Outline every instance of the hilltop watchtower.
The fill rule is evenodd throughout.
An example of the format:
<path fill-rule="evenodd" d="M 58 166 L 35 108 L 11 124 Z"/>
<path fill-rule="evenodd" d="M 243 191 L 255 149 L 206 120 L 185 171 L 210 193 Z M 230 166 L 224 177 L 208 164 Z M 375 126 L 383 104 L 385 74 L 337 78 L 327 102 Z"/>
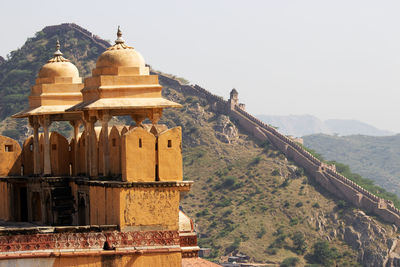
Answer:
<path fill-rule="evenodd" d="M 228 101 L 228 105 L 231 111 L 235 109 L 235 107 L 241 108 L 239 109 L 245 110 L 245 104 L 241 103 L 239 103 L 238 92 L 235 88 L 233 88 L 230 93 L 230 97 Z"/>

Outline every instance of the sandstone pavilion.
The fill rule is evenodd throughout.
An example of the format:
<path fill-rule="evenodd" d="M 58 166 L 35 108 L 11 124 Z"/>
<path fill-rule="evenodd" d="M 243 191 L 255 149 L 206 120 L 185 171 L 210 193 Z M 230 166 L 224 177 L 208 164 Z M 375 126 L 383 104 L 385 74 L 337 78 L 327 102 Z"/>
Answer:
<path fill-rule="evenodd" d="M 181 146 L 181 127 L 169 129 L 164 125 L 158 124 L 164 108 L 176 108 L 182 105 L 163 98 L 157 75 L 151 75 L 141 54 L 132 47 L 126 45 L 118 28 L 117 41 L 99 57 L 90 77 L 82 82 L 77 68 L 61 55 L 59 42 L 53 57 L 41 69 L 29 97 L 29 109 L 12 116 L 16 118 L 28 118 L 34 134 L 25 140 L 21 149 L 18 141 L 0 135 L 0 266 L 6 263 L 12 266 L 138 266 L 148 267 L 167 266 L 219 266 L 198 257 L 197 237 L 191 220 L 179 208 L 180 198 L 191 189 L 192 181 L 183 181 Z M 72 125 L 73 131 L 70 139 L 50 129 L 51 123 L 66 121 Z M 108 126 L 113 116 L 129 116 L 136 122 L 134 126 Z"/>

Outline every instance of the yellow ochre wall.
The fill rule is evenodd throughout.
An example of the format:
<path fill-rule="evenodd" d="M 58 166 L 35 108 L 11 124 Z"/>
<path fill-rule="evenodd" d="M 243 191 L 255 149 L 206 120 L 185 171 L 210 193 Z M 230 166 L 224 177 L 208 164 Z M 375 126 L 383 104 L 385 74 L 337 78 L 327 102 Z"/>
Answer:
<path fill-rule="evenodd" d="M 120 207 L 120 225 L 121 229 L 126 228 L 133 230 L 178 230 L 178 221 L 180 193 L 177 188 L 121 188 Z"/>
<path fill-rule="evenodd" d="M 90 205 L 90 224 L 95 225 L 120 225 L 120 229 L 137 230 L 178 230 L 178 219 L 180 195 L 178 188 L 141 188 L 137 187 L 129 188 L 116 188 L 91 185 L 89 189 Z"/>
<path fill-rule="evenodd" d="M 156 151 L 155 152 L 156 137 L 141 127 L 135 127 L 122 136 L 121 160 L 122 176 L 122 180 L 125 181 L 135 182 L 142 181 L 155 181 L 155 173 Z M 139 145 L 140 141 L 141 139 L 141 148 Z"/>
<path fill-rule="evenodd" d="M 109 139 L 109 143 L 110 163 L 110 172 L 112 176 L 116 176 L 120 174 L 121 174 L 121 139 L 120 135 L 119 130 L 116 126 L 113 126 L 110 132 Z"/>
<path fill-rule="evenodd" d="M 0 167 L 0 177 L 4 176 L 15 175 L 21 175 L 21 148 L 17 141 L 16 141 L 11 138 L 4 136 L 0 136 L 0 158 L 1 162 Z M 6 151 L 6 147 L 11 149 L 11 151 Z"/>
<path fill-rule="evenodd" d="M 182 154 L 181 147 L 182 134 L 181 133 L 181 127 L 175 127 L 159 134 L 158 139 L 158 157 L 159 181 L 179 181 L 183 180 Z M 168 147 L 168 143 L 170 143 L 171 147 Z"/>
<path fill-rule="evenodd" d="M 22 154 L 21 158 L 22 160 L 22 164 L 24 167 L 24 175 L 33 175 L 34 171 L 34 167 L 33 148 L 33 136 L 29 136 L 24 142 L 22 150 Z M 31 151 L 31 147 L 32 145 L 32 149 Z"/>
<path fill-rule="evenodd" d="M 52 132 L 50 136 L 50 151 L 51 169 L 52 175 L 57 176 L 62 176 L 70 174 L 69 165 L 69 144 L 66 138 L 62 135 L 57 132 Z"/>
<path fill-rule="evenodd" d="M 120 213 L 120 188 L 116 188 L 99 186 L 89 186 L 90 218 L 90 224 L 95 225 L 119 225 Z"/>

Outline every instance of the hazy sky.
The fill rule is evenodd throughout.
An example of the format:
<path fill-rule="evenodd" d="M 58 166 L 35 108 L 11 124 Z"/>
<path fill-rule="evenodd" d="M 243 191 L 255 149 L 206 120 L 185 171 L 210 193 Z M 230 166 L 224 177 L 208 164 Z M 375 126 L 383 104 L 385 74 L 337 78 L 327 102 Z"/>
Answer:
<path fill-rule="evenodd" d="M 1 1 L 0 32 L 1 39 L 0 54 L 4 57 L 11 51 L 22 46 L 26 39 L 46 26 L 68 22 L 74 22 L 105 39 L 115 41 L 117 25 L 121 25 L 127 43 L 136 48 L 153 68 L 185 78 L 204 87 L 214 93 L 226 98 L 233 87 L 238 88 L 240 101 L 247 105 L 247 110 L 254 114 L 286 115 L 291 114 L 311 114 L 323 119 L 337 118 L 361 120 L 380 128 L 400 132 L 400 1 L 337 0 L 291 1 L 280 0 L 268 1 L 203 0 L 199 1 L 184 0 L 160 1 L 74 1 L 14 1 Z"/>

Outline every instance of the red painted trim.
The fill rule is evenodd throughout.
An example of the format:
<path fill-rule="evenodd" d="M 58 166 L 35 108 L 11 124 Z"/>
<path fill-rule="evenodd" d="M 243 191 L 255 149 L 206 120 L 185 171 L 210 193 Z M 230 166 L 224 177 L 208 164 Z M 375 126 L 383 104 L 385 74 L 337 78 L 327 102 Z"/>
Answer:
<path fill-rule="evenodd" d="M 182 252 L 181 248 L 168 248 L 164 249 L 160 249 L 138 250 L 113 250 L 91 251 L 87 251 L 65 252 L 47 252 L 25 253 L 14 253 L 10 254 L 0 255 L 0 260 L 16 259 L 29 258 L 65 257 L 75 257 L 92 256 L 115 255 L 128 255 L 135 254 L 139 255 L 151 253 L 161 253 Z"/>

